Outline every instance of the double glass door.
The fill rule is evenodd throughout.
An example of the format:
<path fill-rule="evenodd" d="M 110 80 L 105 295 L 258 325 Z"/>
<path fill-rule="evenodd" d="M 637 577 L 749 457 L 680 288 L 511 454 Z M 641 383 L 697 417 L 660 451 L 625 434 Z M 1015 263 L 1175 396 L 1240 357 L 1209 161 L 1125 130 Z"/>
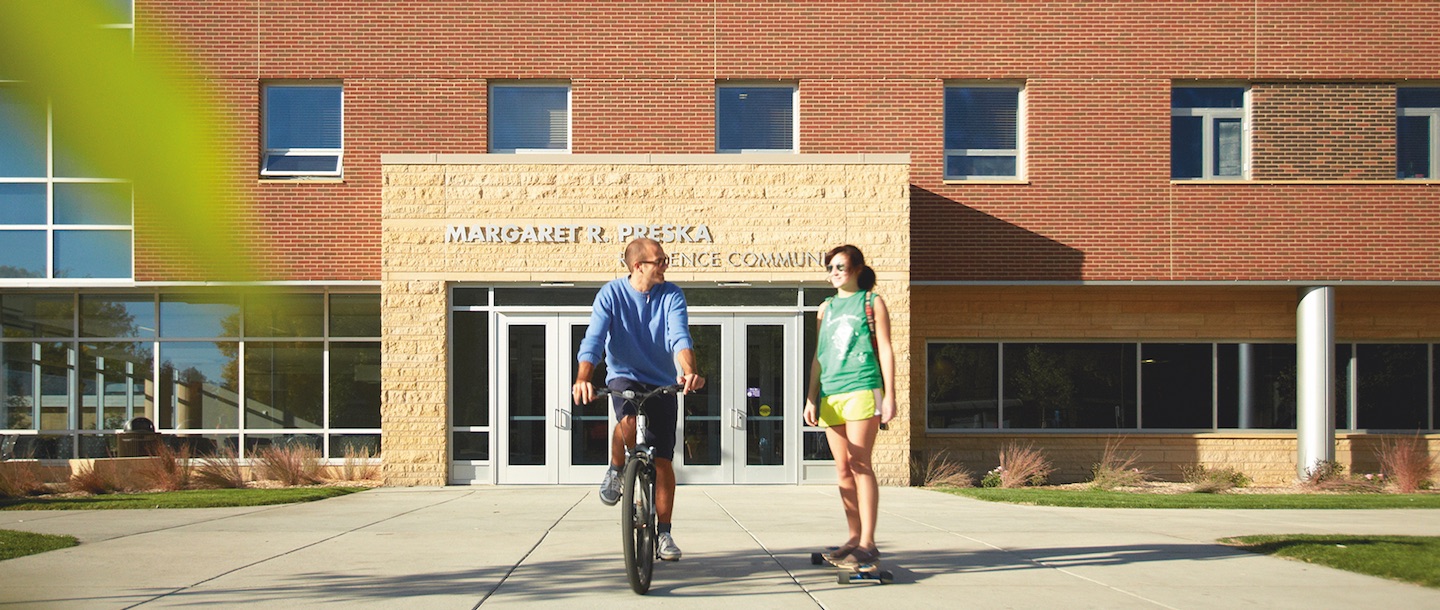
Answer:
<path fill-rule="evenodd" d="M 708 384 L 699 392 L 682 397 L 675 452 L 677 480 L 683 483 L 794 483 L 798 475 L 799 447 L 789 440 L 798 439 L 804 392 L 799 382 L 798 316 L 692 315 L 690 328 L 700 369 Z M 502 484 L 543 483 L 598 483 L 608 462 L 609 441 L 614 422 L 606 399 L 576 406 L 569 397 L 578 351 L 588 325 L 588 316 L 569 314 L 497 314 L 497 380 L 496 481 Z M 602 362 L 591 379 L 602 385 L 606 371 Z"/>

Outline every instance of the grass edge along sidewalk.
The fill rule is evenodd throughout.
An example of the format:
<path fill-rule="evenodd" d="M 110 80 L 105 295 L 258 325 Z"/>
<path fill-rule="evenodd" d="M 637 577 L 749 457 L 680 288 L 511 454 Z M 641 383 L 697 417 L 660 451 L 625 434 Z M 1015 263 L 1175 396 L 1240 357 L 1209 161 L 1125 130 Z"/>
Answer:
<path fill-rule="evenodd" d="M 184 490 L 180 491 L 91 495 L 72 497 L 31 497 L 0 500 L 0 510 L 71 510 L 204 508 L 254 506 L 307 502 L 345 495 L 369 489 L 365 487 L 324 487 L 254 488 Z"/>
<path fill-rule="evenodd" d="M 0 529 L 0 561 L 75 546 L 80 544 L 75 537 L 66 535 L 53 535 Z"/>
<path fill-rule="evenodd" d="M 936 490 L 960 496 L 985 501 L 1044 506 L 1091 508 L 1264 509 L 1440 509 L 1440 494 L 1429 493 L 1415 494 L 1209 494 L 1202 493 L 1154 494 L 1100 491 L 1092 490 L 1059 490 L 1036 488 L 942 488 Z"/>
<path fill-rule="evenodd" d="M 1261 535 L 1224 538 L 1218 542 L 1252 552 L 1280 557 L 1440 589 L 1440 537 L 1369 535 L 1296 535 Z"/>

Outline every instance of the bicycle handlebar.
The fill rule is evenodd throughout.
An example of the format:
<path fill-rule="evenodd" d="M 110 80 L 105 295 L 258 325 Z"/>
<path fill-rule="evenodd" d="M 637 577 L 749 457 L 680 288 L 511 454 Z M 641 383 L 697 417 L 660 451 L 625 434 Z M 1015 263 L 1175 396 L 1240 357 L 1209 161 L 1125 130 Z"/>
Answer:
<path fill-rule="evenodd" d="M 685 387 L 679 383 L 666 386 L 661 386 L 646 392 L 641 392 L 630 389 L 624 390 L 617 392 L 605 387 L 596 388 L 594 392 L 595 399 L 611 395 L 618 395 L 627 400 L 634 401 L 643 402 L 654 396 L 664 394 L 679 394 Z"/>

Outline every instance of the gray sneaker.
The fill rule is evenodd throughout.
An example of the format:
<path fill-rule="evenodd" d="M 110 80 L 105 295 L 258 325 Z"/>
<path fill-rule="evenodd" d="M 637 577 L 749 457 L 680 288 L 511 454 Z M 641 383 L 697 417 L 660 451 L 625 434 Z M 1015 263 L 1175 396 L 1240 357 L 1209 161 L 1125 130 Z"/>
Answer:
<path fill-rule="evenodd" d="M 614 469 L 607 469 L 599 489 L 599 497 L 602 503 L 608 506 L 613 506 L 619 502 L 621 495 L 621 490 L 620 473 Z"/>
<path fill-rule="evenodd" d="M 657 540 L 658 548 L 658 552 L 660 559 L 667 561 L 677 561 L 681 558 L 682 552 L 674 541 L 670 532 L 660 533 Z"/>

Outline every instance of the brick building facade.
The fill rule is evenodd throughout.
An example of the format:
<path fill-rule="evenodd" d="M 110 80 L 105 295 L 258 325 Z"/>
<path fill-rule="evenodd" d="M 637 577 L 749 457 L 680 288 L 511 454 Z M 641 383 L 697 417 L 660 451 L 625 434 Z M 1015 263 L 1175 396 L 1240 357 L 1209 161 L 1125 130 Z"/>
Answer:
<path fill-rule="evenodd" d="M 502 439 L 508 430 L 501 329 L 513 315 L 494 292 L 482 303 L 462 303 L 455 290 L 499 291 L 560 285 L 589 290 L 616 274 L 605 253 L 573 244 L 464 248 L 442 242 L 444 225 L 689 222 L 721 230 L 710 250 L 762 254 L 855 242 L 878 261 L 882 292 L 901 304 L 902 425 L 889 432 L 882 475 L 891 485 L 908 483 L 914 466 L 945 449 L 979 472 L 994 466 L 995 447 L 1016 438 L 1056 452 L 1060 479 L 1082 479 L 1107 438 L 1124 437 L 1153 469 L 1173 477 L 1184 464 L 1235 465 L 1264 480 L 1289 480 L 1317 459 L 1341 459 L 1356 470 L 1376 467 L 1368 452 L 1349 450 L 1387 434 L 1423 434 L 1436 448 L 1435 347 L 1440 341 L 1440 210 L 1433 175 L 1397 177 L 1402 91 L 1440 88 L 1440 14 L 1405 2 L 1032 3 L 876 2 L 229 2 L 135 1 L 135 53 L 145 57 L 160 39 L 180 45 L 187 74 L 219 99 L 243 232 L 262 284 L 290 291 L 380 294 L 381 396 L 383 454 L 391 483 L 506 482 Z M 343 172 L 324 178 L 262 178 L 267 86 L 317 83 L 343 90 Z M 806 333 L 824 286 L 819 269 L 739 267 L 673 269 L 683 288 L 795 289 L 794 303 L 753 308 L 742 298 L 718 301 L 708 314 L 784 318 L 789 366 L 804 368 Z M 565 149 L 533 158 L 496 149 L 494 87 L 531 84 L 565 89 Z M 726 167 L 717 92 L 726 87 L 788 86 L 794 93 L 790 150 L 740 151 Z M 136 201 L 133 288 L 158 299 L 217 281 L 190 271 L 151 209 Z M 1011 146 L 955 148 L 948 95 L 993 87 L 1013 92 Z M 455 314 L 463 310 L 488 316 L 484 425 L 457 421 Z M 1217 132 L 1195 149 L 1214 169 L 1198 178 L 1176 173 L 1181 127 L 1193 115 Z M 801 452 L 807 431 L 787 423 L 789 481 L 822 480 L 821 455 Z M 1178 91 L 1236 90 L 1235 108 L 1189 110 Z M 1307 335 L 1299 304 L 1312 288 L 1328 296 L 1317 335 Z M 903 156 L 903 183 L 853 183 L 831 173 L 884 174 Z M 405 219 L 425 218 L 425 249 L 401 250 Z M 965 163 L 995 154 L 1012 160 L 1012 171 L 967 173 Z M 811 221 L 866 210 L 897 214 L 837 227 Z M 1208 401 L 1172 407 L 1165 386 L 1209 391 Z M 605 175 L 649 175 L 659 168 L 665 176 L 598 191 Z M 791 416 L 804 379 L 798 373 L 784 385 Z M 422 348 L 400 347 L 415 328 L 425 329 Z M 800 227 L 787 244 L 770 239 L 771 231 Z M 1319 369 L 1296 363 L 1318 345 Z M 1307 432 L 1304 414 L 1334 421 Z M 1251 369 L 1261 351 L 1281 363 Z M 1042 369 L 1066 379 L 1041 388 Z M 33 284 L 9 289 L 7 295 L 46 290 Z M 215 434 L 246 438 L 239 424 Z"/>

